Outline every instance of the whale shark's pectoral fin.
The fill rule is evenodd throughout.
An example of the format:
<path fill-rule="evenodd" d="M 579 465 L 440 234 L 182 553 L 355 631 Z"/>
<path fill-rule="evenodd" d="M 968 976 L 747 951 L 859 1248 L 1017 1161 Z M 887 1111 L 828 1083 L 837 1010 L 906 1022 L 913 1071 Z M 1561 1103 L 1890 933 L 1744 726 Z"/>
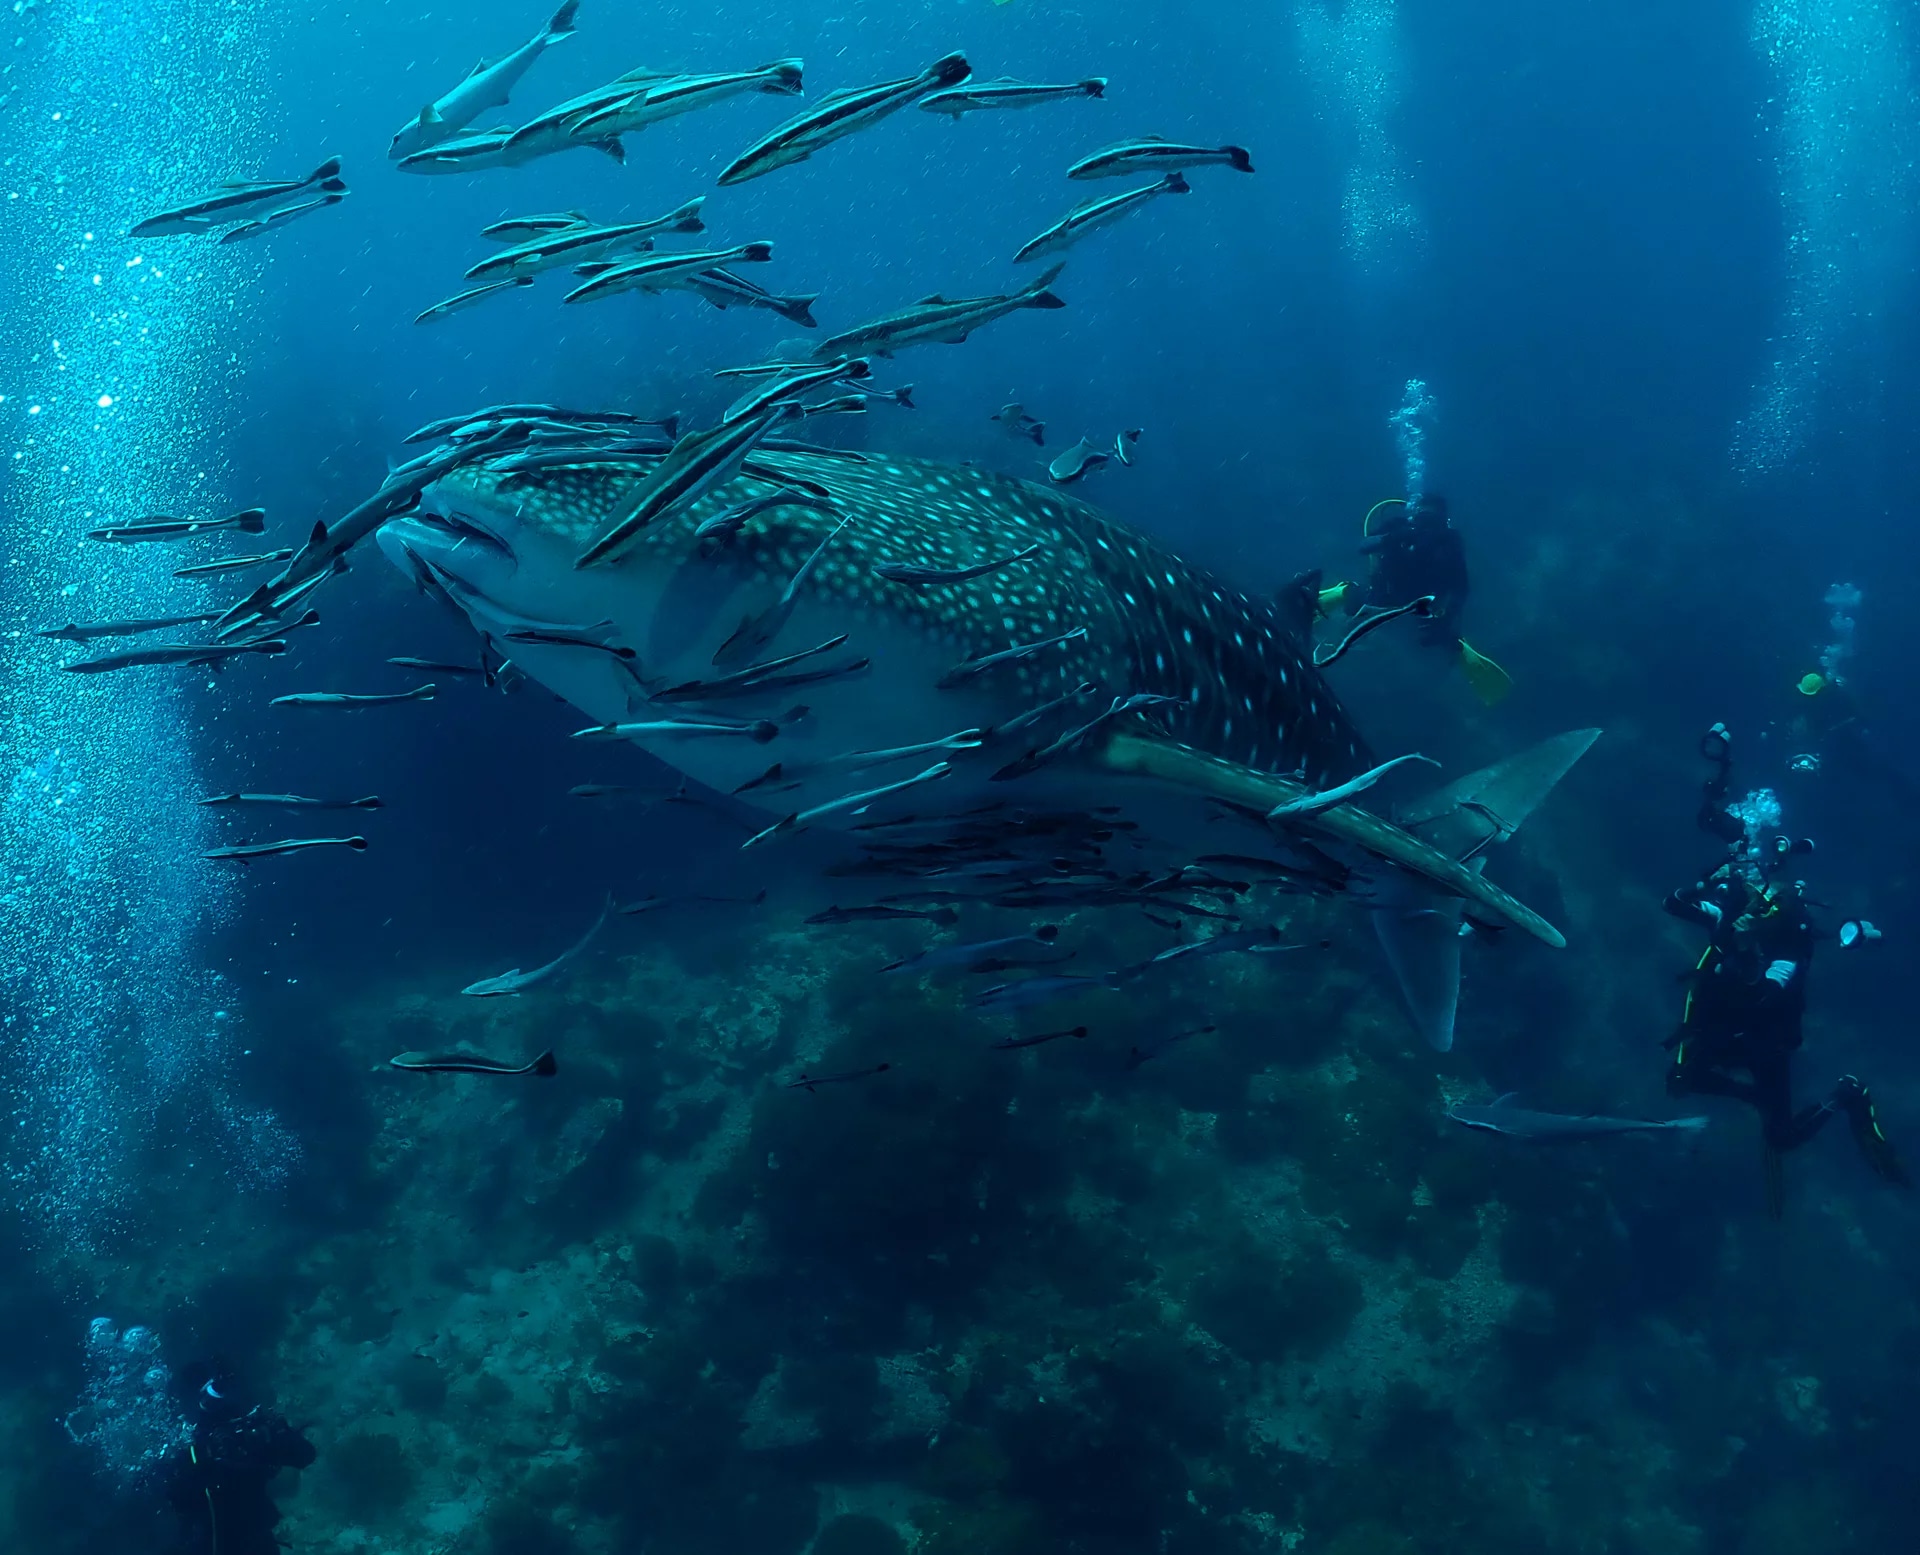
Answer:
<path fill-rule="evenodd" d="M 1518 928 L 1558 949 L 1566 943 L 1557 929 L 1471 868 L 1402 827 L 1347 802 L 1300 818 L 1297 828 L 1331 852 L 1356 852 L 1440 893 L 1474 904 L 1486 916 Z M 1235 763 L 1159 738 L 1120 731 L 1111 736 L 1096 754 L 1097 762 L 1111 772 L 1137 776 L 1218 799 L 1240 809 L 1256 809 L 1263 814 L 1315 794 L 1307 785 Z"/>

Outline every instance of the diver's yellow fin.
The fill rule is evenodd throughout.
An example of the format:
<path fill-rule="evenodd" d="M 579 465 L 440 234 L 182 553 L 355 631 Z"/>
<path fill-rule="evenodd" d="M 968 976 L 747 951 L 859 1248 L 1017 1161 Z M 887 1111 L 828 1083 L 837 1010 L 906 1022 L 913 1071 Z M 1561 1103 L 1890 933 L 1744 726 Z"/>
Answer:
<path fill-rule="evenodd" d="M 1500 665 L 1461 639 L 1459 643 L 1461 667 L 1470 685 L 1483 704 L 1490 707 L 1496 705 L 1509 694 L 1513 686 L 1513 680 Z"/>

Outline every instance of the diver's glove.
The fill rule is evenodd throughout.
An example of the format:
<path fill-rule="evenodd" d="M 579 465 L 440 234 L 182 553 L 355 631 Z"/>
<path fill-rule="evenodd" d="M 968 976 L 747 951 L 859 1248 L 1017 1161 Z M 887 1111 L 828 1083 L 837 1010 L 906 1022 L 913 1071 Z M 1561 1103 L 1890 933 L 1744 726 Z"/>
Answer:
<path fill-rule="evenodd" d="M 1763 974 L 1767 980 L 1783 991 L 1787 988 L 1798 969 L 1794 961 L 1785 958 L 1772 961 Z"/>
<path fill-rule="evenodd" d="M 1847 1116 L 1855 1141 L 1870 1168 L 1884 1180 L 1901 1187 L 1911 1187 L 1911 1179 L 1881 1129 L 1869 1091 L 1854 1075 L 1841 1076 L 1828 1103 Z"/>

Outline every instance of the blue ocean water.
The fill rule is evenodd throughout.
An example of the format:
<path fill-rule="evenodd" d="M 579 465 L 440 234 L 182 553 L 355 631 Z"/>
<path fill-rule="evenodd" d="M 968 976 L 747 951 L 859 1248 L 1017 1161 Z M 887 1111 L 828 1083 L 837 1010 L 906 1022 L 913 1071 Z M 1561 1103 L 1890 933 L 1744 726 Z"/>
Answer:
<path fill-rule="evenodd" d="M 1905 982 L 1916 925 L 1911 490 L 1916 414 L 1916 48 L 1910 5 L 1804 0 L 1572 8 L 1311 0 L 1261 13 L 1149 3 L 632 7 L 591 0 L 474 129 L 511 124 L 643 66 L 671 77 L 804 60 L 804 96 L 754 92 L 521 165 L 420 175 L 386 154 L 403 125 L 542 31 L 546 8 L 29 0 L 0 21 L 0 990 L 6 1099 L 0 1526 L 33 1551 L 615 1552 L 1680 1552 L 1899 1551 L 1913 1538 L 1914 1201 L 1868 1168 L 1920 1138 Z M 599 411 L 716 427 L 743 386 L 714 370 L 783 358 L 921 299 L 996 296 L 1036 278 L 1012 253 L 1079 203 L 1152 180 L 1067 180 L 1078 158 L 1141 135 L 1246 151 L 1067 249 L 1057 300 L 871 363 L 914 400 L 780 430 L 843 452 L 767 456 L 849 520 L 760 660 L 843 632 L 873 666 L 762 701 L 660 697 L 770 600 L 837 519 L 752 520 L 734 544 L 694 544 L 674 509 L 620 565 L 576 573 L 559 545 L 654 468 L 487 487 L 486 460 L 601 441 Z M 673 289 L 568 305 L 565 268 L 426 324 L 511 217 L 651 218 L 703 195 L 706 230 L 656 247 L 773 245 L 755 280 L 814 302 L 818 329 Z M 1666 1088 L 1703 945 L 1772 919 L 1786 889 L 1815 933 L 1752 967 L 1754 1019 L 1788 1035 L 1796 1105 L 1864 1080 L 1873 1121 L 1836 1103 L 1770 1180 L 1754 1107 Z M 285 654 L 74 675 L 76 660 L 205 639 L 221 622 L 73 643 L 52 627 L 224 612 L 287 563 L 197 580 L 175 568 L 310 542 L 438 448 L 449 464 L 420 513 L 468 516 L 466 537 L 402 513 L 280 616 Z M 1289 579 L 1377 581 L 1362 516 L 1444 496 L 1473 584 L 1447 631 L 1391 621 L 1314 679 L 1354 618 L 1285 615 Z M 902 110 L 750 182 L 717 182 L 745 149 L 839 90 L 910 77 L 957 50 L 984 83 L 1107 81 L 1103 94 L 959 116 Z M 346 198 L 243 240 L 134 228 L 240 180 L 299 179 L 334 156 Z M 1024 743 L 995 731 L 1041 695 L 1041 657 L 990 669 L 943 702 L 922 670 L 1033 642 L 1050 624 L 1088 635 L 1046 651 L 1054 689 L 1170 698 L 1091 727 L 1058 710 Z M 1604 732 L 1531 816 L 1503 789 L 1423 813 L 1421 791 L 1585 728 Z M 1710 1118 L 1705 1131 L 1547 1143 L 1463 1128 L 1448 1113 L 1505 1096 L 1564 1117 Z M 1661 910 L 1729 856 L 1697 822 L 1713 722 L 1732 730 L 1726 803 L 1744 828 L 1720 926 Z M 1420 987 L 1375 932 L 1399 913 L 1464 962 L 1452 1046 L 1421 1040 Z M 513 599 L 523 627 L 617 628 L 599 650 L 509 642 L 498 612 L 415 586 L 403 538 Z M 1392 832 L 1263 814 L 1409 752 L 1435 760 L 1351 797 Z M 258 508 L 265 531 L 111 545 L 88 530 Z M 568 411 L 481 449 L 412 431 L 515 402 Z M 766 738 L 574 740 L 585 725 L 764 717 Z M 954 774 L 747 848 L 760 828 L 949 758 Z M 1141 746 L 1216 758 L 1143 797 L 1100 763 Z M 1000 972 L 918 976 L 894 962 L 993 937 L 1022 939 Z M 1037 557 L 914 593 L 870 564 L 992 562 L 1033 534 Z M 1028 969 L 1105 980 L 1008 1015 L 976 999 Z M 517 1065 L 551 1049 L 554 1075 L 410 1073 L 391 1057 L 454 1050 Z M 499 1000 L 460 990 L 581 943 L 609 895 L 623 907 L 546 981 Z M 843 828 L 911 815 L 910 850 L 860 874 Z M 1140 429 L 1132 455 L 1059 488 L 1048 459 Z M 393 694 L 432 680 L 433 700 L 355 710 L 269 705 L 289 693 Z M 321 813 L 196 803 L 234 791 L 382 800 Z M 977 716 L 986 733 L 908 765 L 847 758 L 955 733 Z M 245 842 L 366 839 L 246 864 L 202 856 Z M 1266 928 L 1298 952 L 1155 955 Z M 396 655 L 479 669 L 477 624 L 522 674 L 416 672 Z M 1033 786 L 984 780 L 998 747 L 1049 756 Z M 1565 936 L 1553 949 L 1478 883 L 1484 874 Z M 1510 695 L 1463 672 L 1459 634 L 1512 678 Z M 1042 449 L 992 419 L 1009 402 L 1046 424 Z M 918 916 L 807 922 L 881 901 Z"/>

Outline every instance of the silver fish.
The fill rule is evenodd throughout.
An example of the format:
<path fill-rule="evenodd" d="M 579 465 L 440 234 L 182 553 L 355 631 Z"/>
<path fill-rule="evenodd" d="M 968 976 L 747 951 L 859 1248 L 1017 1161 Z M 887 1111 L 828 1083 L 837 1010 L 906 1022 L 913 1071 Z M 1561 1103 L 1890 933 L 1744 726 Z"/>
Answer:
<path fill-rule="evenodd" d="M 583 138 L 636 132 L 648 126 L 749 91 L 794 97 L 803 93 L 803 60 L 785 59 L 745 72 L 677 76 L 662 79 L 574 121 L 572 133 Z"/>
<path fill-rule="evenodd" d="M 467 269 L 466 276 L 471 279 L 510 274 L 532 275 L 544 270 L 628 251 L 643 251 L 651 248 L 651 234 L 658 232 L 695 233 L 705 230 L 700 213 L 706 197 L 701 196 L 660 217 L 605 226 L 585 225 L 537 236 L 491 255 Z"/>
<path fill-rule="evenodd" d="M 530 971 L 523 971 L 518 966 L 505 973 L 474 982 L 462 990 L 463 995 L 480 998 L 517 996 L 529 989 L 557 980 L 590 946 L 604 927 L 613 909 L 613 901 L 609 895 L 595 924 L 578 942 L 551 961 Z"/>
<path fill-rule="evenodd" d="M 417 1073 L 445 1073 L 551 1077 L 557 1073 L 557 1063 L 552 1052 L 548 1049 L 526 1064 L 517 1066 L 484 1055 L 467 1052 L 431 1053 L 414 1051 L 399 1054 L 388 1061 L 390 1067 Z"/>
<path fill-rule="evenodd" d="M 1201 166 L 1226 165 L 1248 174 L 1254 171 L 1248 152 L 1235 144 L 1212 148 L 1175 143 L 1158 136 L 1144 136 L 1107 146 L 1072 165 L 1067 176 L 1076 180 L 1133 175 L 1140 172 L 1165 173 Z"/>
<path fill-rule="evenodd" d="M 292 839 L 263 843 L 246 843 L 209 850 L 201 855 L 203 859 L 245 862 L 258 858 L 284 855 L 312 849 L 328 847 L 344 847 L 357 852 L 364 852 L 368 845 L 366 839 L 358 836 L 349 837 Z"/>
<path fill-rule="evenodd" d="M 1022 246 L 1014 256 L 1014 262 L 1021 263 L 1063 251 L 1093 231 L 1111 224 L 1163 194 L 1187 194 L 1191 186 L 1176 170 L 1154 183 L 1111 196 L 1095 198 L 1082 203 Z"/>
<path fill-rule="evenodd" d="M 154 518 L 130 525 L 97 528 L 87 532 L 86 539 L 108 543 L 129 544 L 171 541 L 223 530 L 252 534 L 263 533 L 265 526 L 265 509 L 251 508 L 220 519 L 208 520 L 179 520 L 168 518 Z"/>
<path fill-rule="evenodd" d="M 936 91 L 957 85 L 972 72 L 965 55 L 956 52 L 940 59 L 916 76 L 833 93 L 818 106 L 786 123 L 748 149 L 722 172 L 717 182 L 723 186 L 734 185 L 806 159 L 826 145 L 876 123 L 909 104 Z"/>
<path fill-rule="evenodd" d="M 141 666 L 207 666 L 217 670 L 225 661 L 248 654 L 277 655 L 286 652 L 287 644 L 282 638 L 250 640 L 238 643 L 188 644 L 127 651 L 61 665 L 62 670 L 74 673 L 100 673 Z"/>
<path fill-rule="evenodd" d="M 1537 1143 L 1572 1143 L 1630 1134 L 1664 1132 L 1697 1133 L 1707 1128 L 1709 1119 L 1701 1115 L 1668 1120 L 1642 1120 L 1599 1115 L 1568 1115 L 1535 1111 L 1510 1105 L 1512 1092 L 1489 1104 L 1455 1104 L 1447 1110 L 1448 1119 L 1471 1129 L 1492 1132 Z"/>
<path fill-rule="evenodd" d="M 916 587 L 958 583 L 984 576 L 1033 557 L 1043 549 L 1036 543 L 1010 555 L 965 567 L 942 568 L 909 563 L 886 561 L 875 563 L 871 569 L 874 574 L 892 582 Z"/>
<path fill-rule="evenodd" d="M 231 180 L 210 194 L 138 222 L 128 236 L 139 237 L 208 231 L 243 218 L 252 206 L 281 200 L 316 185 L 328 192 L 344 192 L 345 186 L 338 181 L 342 161 L 337 157 L 329 157 L 304 179 L 251 181 Z"/>
<path fill-rule="evenodd" d="M 504 291 L 532 285 L 533 277 L 529 275 L 518 275 L 508 279 L 470 288 L 454 294 L 427 308 L 417 315 L 414 321 L 416 325 L 434 321 L 475 305 L 487 297 Z"/>
<path fill-rule="evenodd" d="M 1070 84 L 1054 85 L 1027 83 L 1005 77 L 939 92 L 922 100 L 920 106 L 923 111 L 947 115 L 957 121 L 966 112 L 987 109 L 1015 109 L 1046 103 L 1086 98 L 1103 98 L 1108 78 L 1095 76 Z"/>
<path fill-rule="evenodd" d="M 513 89 L 547 48 L 573 34 L 579 0 L 565 0 L 539 33 L 519 48 L 495 62 L 481 61 L 458 86 L 421 109 L 420 114 L 392 137 L 388 159 L 398 161 L 453 138 L 490 108 L 507 107 Z"/>
<path fill-rule="evenodd" d="M 773 252 L 771 243 L 751 242 L 730 249 L 653 254 L 630 262 L 598 264 L 578 268 L 578 272 L 590 277 L 563 297 L 563 303 L 571 304 L 631 290 L 654 291 L 674 288 L 690 276 L 735 262 L 770 262 Z"/>
<path fill-rule="evenodd" d="M 197 801 L 201 806 L 216 807 L 249 806 L 294 809 L 340 810 L 347 809 L 369 810 L 384 808 L 383 802 L 377 795 L 353 799 L 321 799 L 289 794 L 269 794 L 236 792 L 208 797 Z"/>
<path fill-rule="evenodd" d="M 172 576 L 178 578 L 210 577 L 283 561 L 293 556 L 294 550 L 287 548 L 254 555 L 222 558 L 173 570 Z"/>
<path fill-rule="evenodd" d="M 1109 462 L 1111 455 L 1103 451 L 1089 439 L 1084 438 L 1051 461 L 1047 469 L 1048 478 L 1056 485 L 1069 485 L 1077 482 L 1093 471 Z"/>
<path fill-rule="evenodd" d="M 358 710 L 366 707 L 433 700 L 436 688 L 431 682 L 406 692 L 383 694 L 348 694 L 319 692 L 290 694 L 272 699 L 268 706 L 324 707 L 345 710 Z"/>
<path fill-rule="evenodd" d="M 325 193 L 315 199 L 271 210 L 264 216 L 230 228 L 218 240 L 222 245 L 264 235 L 304 216 L 340 203 L 347 197 L 344 189 Z"/>
<path fill-rule="evenodd" d="M 60 627 L 41 630 L 35 634 L 42 638 L 78 643 L 90 642 L 97 639 L 139 635 L 180 626 L 204 624 L 218 619 L 219 612 L 96 623 L 68 623 Z"/>
<path fill-rule="evenodd" d="M 1018 402 L 1006 404 L 990 418 L 1001 425 L 1010 436 L 1031 440 L 1037 446 L 1044 446 L 1044 434 L 1045 424 L 1030 416 Z"/>
<path fill-rule="evenodd" d="M 974 330 L 1015 311 L 1028 308 L 1059 309 L 1066 304 L 1049 289 L 1063 267 L 1055 265 L 1021 292 L 951 301 L 937 292 L 895 313 L 825 339 L 814 351 L 816 359 L 858 355 L 892 356 L 896 351 L 915 344 L 964 342 Z"/>

